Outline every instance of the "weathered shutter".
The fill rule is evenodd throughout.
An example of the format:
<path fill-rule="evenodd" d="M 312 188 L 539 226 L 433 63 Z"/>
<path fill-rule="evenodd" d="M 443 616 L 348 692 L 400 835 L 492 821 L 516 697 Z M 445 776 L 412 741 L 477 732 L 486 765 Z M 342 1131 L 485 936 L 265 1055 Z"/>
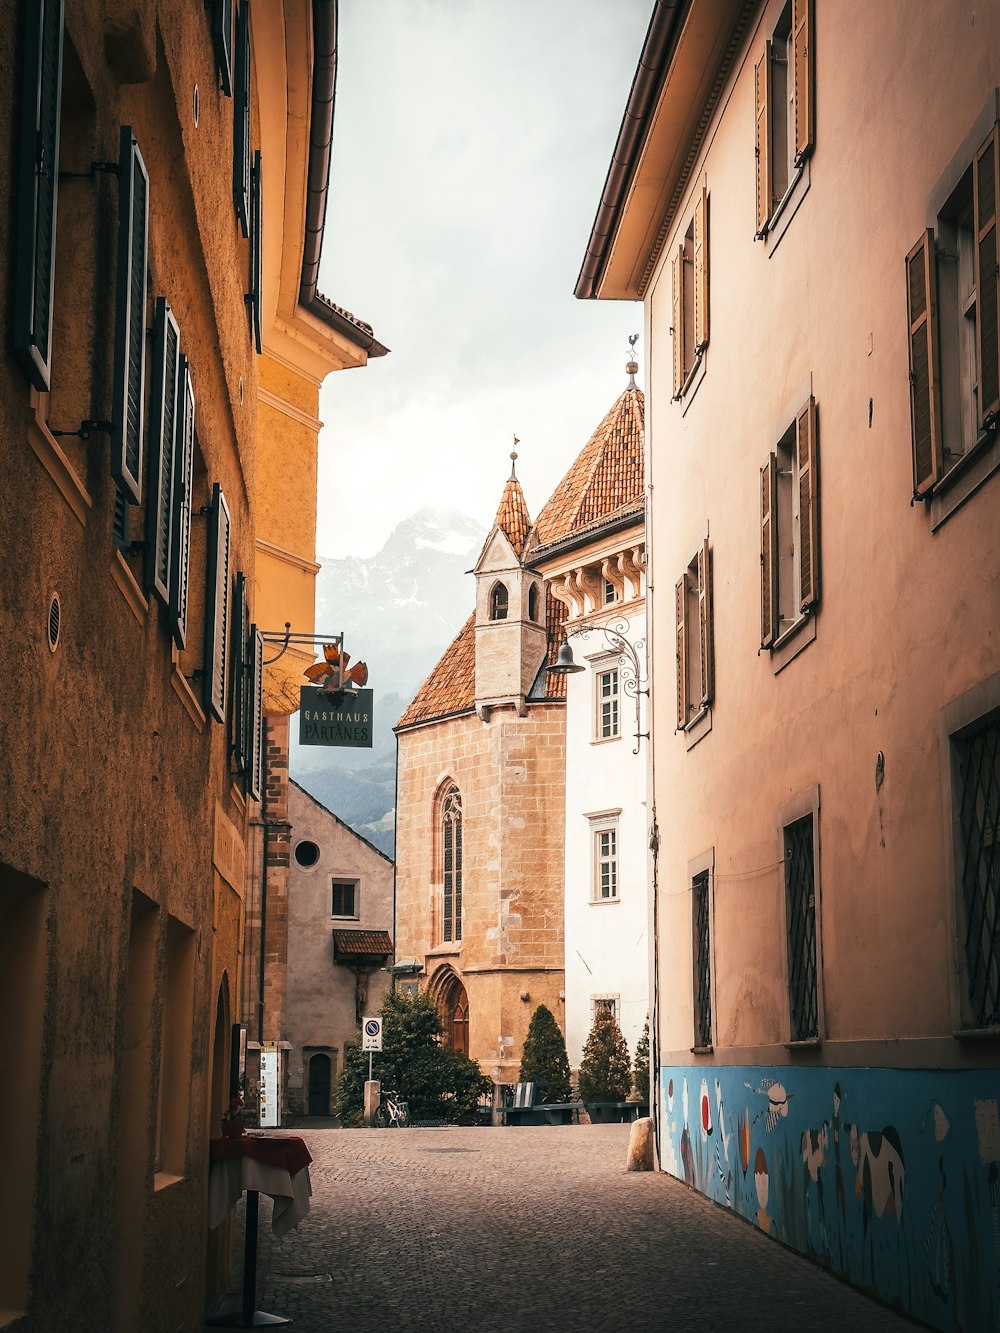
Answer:
<path fill-rule="evenodd" d="M 212 0 L 211 26 L 214 51 L 221 89 L 224 95 L 230 98 L 233 94 L 233 36 L 234 0 Z"/>
<path fill-rule="evenodd" d="M 240 0 L 237 13 L 234 80 L 233 190 L 234 204 L 242 233 L 247 238 L 250 234 L 251 120 L 251 61 L 249 19 L 249 0 Z"/>
<path fill-rule="evenodd" d="M 170 582 L 174 448 L 181 366 L 179 330 L 165 297 L 157 297 L 154 307 L 148 477 L 146 509 L 146 544 L 144 582 L 147 589 L 153 591 L 165 606 L 170 602 Z"/>
<path fill-rule="evenodd" d="M 143 412 L 146 323 L 147 240 L 148 228 L 148 174 L 131 127 L 123 126 L 120 131 L 118 192 L 119 201 L 111 452 L 111 474 L 118 486 L 138 505 L 142 499 Z"/>
<path fill-rule="evenodd" d="M 239 771 L 246 771 L 248 754 L 247 738 L 248 698 L 248 614 L 245 573 L 238 570 L 234 578 L 230 641 L 232 662 L 232 697 L 233 701 L 231 752 Z"/>
<path fill-rule="evenodd" d="M 814 111 L 813 0 L 792 0 L 793 91 L 795 163 L 801 162 L 812 149 L 814 142 Z"/>
<path fill-rule="evenodd" d="M 130 507 L 128 499 L 121 491 L 116 488 L 114 499 L 112 535 L 115 546 L 124 553 L 129 549 L 129 515 Z"/>
<path fill-rule="evenodd" d="M 998 359 L 1000 327 L 997 230 L 999 171 L 998 166 L 998 132 L 996 127 L 976 154 L 974 165 L 974 221 L 976 237 L 977 327 L 977 363 L 979 394 L 979 423 L 982 428 L 989 424 L 988 419 L 1000 409 L 1000 363 Z"/>
<path fill-rule="evenodd" d="M 766 41 L 763 55 L 755 67 L 755 146 L 756 168 L 756 236 L 761 237 L 765 235 L 772 208 L 773 180 L 770 140 L 771 45 L 771 41 Z"/>
<path fill-rule="evenodd" d="M 800 610 L 805 611 L 818 601 L 820 592 L 820 568 L 818 482 L 817 421 L 815 400 L 811 397 L 798 414 L 796 429 L 797 453 L 797 472 L 799 496 L 799 537 L 798 550 L 799 564 Z"/>
<path fill-rule="evenodd" d="M 228 677 L 227 647 L 229 639 L 231 518 L 221 485 L 216 482 L 213 487 L 209 519 L 204 654 L 204 700 L 206 711 L 219 722 L 225 723 Z"/>
<path fill-rule="evenodd" d="M 687 676 L 688 630 L 686 608 L 686 572 L 677 583 L 675 589 L 676 627 L 676 672 L 677 694 L 677 728 L 682 729 L 687 725 L 688 703 Z"/>
<path fill-rule="evenodd" d="M 711 565 L 708 539 L 705 538 L 699 551 L 697 561 L 698 583 L 699 620 L 701 678 L 700 683 L 700 707 L 705 709 L 711 701 L 713 693 L 714 675 L 711 585 Z"/>
<path fill-rule="evenodd" d="M 251 226 L 249 268 L 249 290 L 245 298 L 248 307 L 253 341 L 256 352 L 260 355 L 262 348 L 261 300 L 262 296 L 262 197 L 261 154 L 258 149 L 254 154 L 251 181 Z"/>
<path fill-rule="evenodd" d="M 776 455 L 772 453 L 760 471 L 761 487 L 761 647 L 771 647 L 777 636 L 778 619 L 777 588 L 777 546 L 776 507 L 777 465 Z"/>
<path fill-rule="evenodd" d="M 249 658 L 247 676 L 247 737 L 246 744 L 247 760 L 245 771 L 246 794 L 252 801 L 260 801 L 263 788 L 264 770 L 263 701 L 263 637 L 256 625 L 252 623 L 249 634 Z"/>
<path fill-rule="evenodd" d="M 175 427 L 173 478 L 169 608 L 171 632 L 178 647 L 184 649 L 186 641 L 190 569 L 190 555 L 195 424 L 195 401 L 187 358 L 182 357 Z"/>
<path fill-rule="evenodd" d="M 673 348 L 673 398 L 679 397 L 684 379 L 683 312 L 683 245 L 672 260 L 672 326 Z"/>
<path fill-rule="evenodd" d="M 937 369 L 938 361 L 938 335 L 935 257 L 932 231 L 927 230 L 906 257 L 909 370 L 914 497 L 923 498 L 943 474 L 943 454 Z"/>
<path fill-rule="evenodd" d="M 14 273 L 14 348 L 31 383 L 41 392 L 49 389 L 51 363 L 51 334 L 54 288 L 63 41 L 63 0 L 37 0 L 20 6 L 23 33 L 19 116 L 20 126 L 17 173 L 18 195 Z"/>
<path fill-rule="evenodd" d="M 694 325 L 695 350 L 699 355 L 709 341 L 709 284 L 708 217 L 707 190 L 703 187 L 696 204 L 694 218 Z"/>

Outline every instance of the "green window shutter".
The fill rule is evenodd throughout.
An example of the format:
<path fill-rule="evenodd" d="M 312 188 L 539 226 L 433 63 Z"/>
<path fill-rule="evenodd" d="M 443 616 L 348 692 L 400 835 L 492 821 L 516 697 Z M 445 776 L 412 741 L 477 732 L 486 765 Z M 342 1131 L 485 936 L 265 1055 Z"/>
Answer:
<path fill-rule="evenodd" d="M 170 582 L 174 446 L 181 364 L 179 330 L 165 297 L 157 297 L 154 310 L 146 525 L 147 539 L 144 578 L 146 588 L 153 591 L 165 606 L 170 603 Z"/>
<path fill-rule="evenodd" d="M 187 358 L 182 357 L 174 438 L 173 463 L 173 482 L 171 502 L 171 539 L 169 595 L 170 627 L 175 643 L 182 650 L 186 645 L 190 568 L 190 554 L 195 424 L 195 401 Z"/>
<path fill-rule="evenodd" d="M 220 83 L 223 94 L 228 97 L 233 96 L 233 34 L 234 0 L 213 0 L 211 10 L 211 21 L 212 37 Z"/>
<path fill-rule="evenodd" d="M 238 571 L 235 576 L 233 592 L 232 627 L 230 639 L 232 662 L 232 695 L 233 701 L 231 751 L 239 771 L 246 772 L 247 766 L 248 666 L 248 615 L 245 573 Z"/>
<path fill-rule="evenodd" d="M 251 182 L 251 225 L 249 271 L 249 290 L 245 297 L 248 309 L 254 346 L 259 355 L 262 350 L 261 299 L 262 295 L 262 199 L 261 154 L 259 150 L 254 152 Z"/>
<path fill-rule="evenodd" d="M 235 211 L 244 237 L 250 236 L 251 120 L 251 61 L 248 0 L 241 0 L 237 13 L 234 84 L 233 186 Z"/>
<path fill-rule="evenodd" d="M 206 711 L 218 721 L 225 723 L 227 694 L 227 653 L 230 607 L 229 575 L 231 539 L 231 520 L 224 494 L 219 483 L 214 483 L 209 518 L 204 657 L 204 700 Z"/>
<path fill-rule="evenodd" d="M 264 757 L 263 734 L 263 637 L 257 626 L 251 624 L 249 636 L 249 658 L 247 677 L 248 692 L 247 707 L 247 738 L 246 745 L 248 760 L 245 771 L 246 793 L 249 799 L 260 802 L 263 785 Z"/>
<path fill-rule="evenodd" d="M 123 126 L 120 132 L 119 171 L 119 202 L 111 461 L 111 473 L 118 487 L 137 505 L 142 499 L 143 409 L 145 353 L 148 210 L 148 175 L 131 127 Z"/>
<path fill-rule="evenodd" d="M 54 285 L 63 41 L 63 0 L 36 0 L 21 5 L 23 35 L 20 96 L 20 128 L 17 171 L 18 195 L 14 273 L 14 349 L 30 382 L 41 392 L 49 389 L 51 362 L 51 334 Z"/>

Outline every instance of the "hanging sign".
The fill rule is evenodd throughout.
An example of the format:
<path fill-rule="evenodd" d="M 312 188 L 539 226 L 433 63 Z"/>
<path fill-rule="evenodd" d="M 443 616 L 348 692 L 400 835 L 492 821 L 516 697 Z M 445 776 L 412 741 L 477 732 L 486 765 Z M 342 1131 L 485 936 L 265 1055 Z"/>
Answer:
<path fill-rule="evenodd" d="M 333 698 L 324 688 L 303 685 L 300 689 L 299 740 L 300 745 L 313 745 L 354 748 L 371 748 L 373 743 L 373 690 L 361 688 L 353 697 Z"/>

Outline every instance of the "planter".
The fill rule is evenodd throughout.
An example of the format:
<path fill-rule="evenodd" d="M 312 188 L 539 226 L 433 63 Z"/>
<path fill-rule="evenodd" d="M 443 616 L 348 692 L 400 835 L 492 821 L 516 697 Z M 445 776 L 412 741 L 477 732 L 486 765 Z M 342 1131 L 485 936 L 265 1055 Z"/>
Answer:
<path fill-rule="evenodd" d="M 227 1138 L 242 1137 L 245 1133 L 245 1126 L 242 1120 L 231 1119 L 224 1117 L 221 1123 L 223 1137 Z"/>
<path fill-rule="evenodd" d="M 585 1102 L 585 1108 L 592 1124 L 622 1123 L 627 1117 L 627 1103 L 615 1101 L 601 1101 L 599 1102 Z"/>

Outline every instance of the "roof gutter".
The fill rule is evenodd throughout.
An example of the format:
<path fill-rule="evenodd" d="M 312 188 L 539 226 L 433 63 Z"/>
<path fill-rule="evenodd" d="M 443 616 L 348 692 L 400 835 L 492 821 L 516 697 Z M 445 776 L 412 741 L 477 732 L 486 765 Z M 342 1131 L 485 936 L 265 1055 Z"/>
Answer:
<path fill-rule="evenodd" d="M 329 188 L 336 84 L 338 0 L 312 0 L 313 32 L 313 64 L 305 231 L 299 299 L 301 305 L 325 324 L 372 357 L 384 356 L 389 350 L 377 341 L 370 326 L 352 317 L 318 292 L 318 280 Z"/>
<path fill-rule="evenodd" d="M 619 224 L 625 200 L 632 182 L 651 119 L 683 25 L 683 18 L 692 0 L 656 0 L 647 32 L 580 273 L 574 291 L 578 299 L 594 299 L 603 275 L 610 248 Z"/>
<path fill-rule="evenodd" d="M 532 561 L 535 566 L 543 564 L 548 560 L 568 553 L 593 543 L 596 539 L 613 535 L 630 527 L 638 526 L 644 521 L 645 505 L 644 500 L 636 507 L 617 517 L 607 520 L 603 520 L 584 529 L 575 531 L 567 536 L 545 545 L 540 544 L 535 547 L 531 554 Z"/>

